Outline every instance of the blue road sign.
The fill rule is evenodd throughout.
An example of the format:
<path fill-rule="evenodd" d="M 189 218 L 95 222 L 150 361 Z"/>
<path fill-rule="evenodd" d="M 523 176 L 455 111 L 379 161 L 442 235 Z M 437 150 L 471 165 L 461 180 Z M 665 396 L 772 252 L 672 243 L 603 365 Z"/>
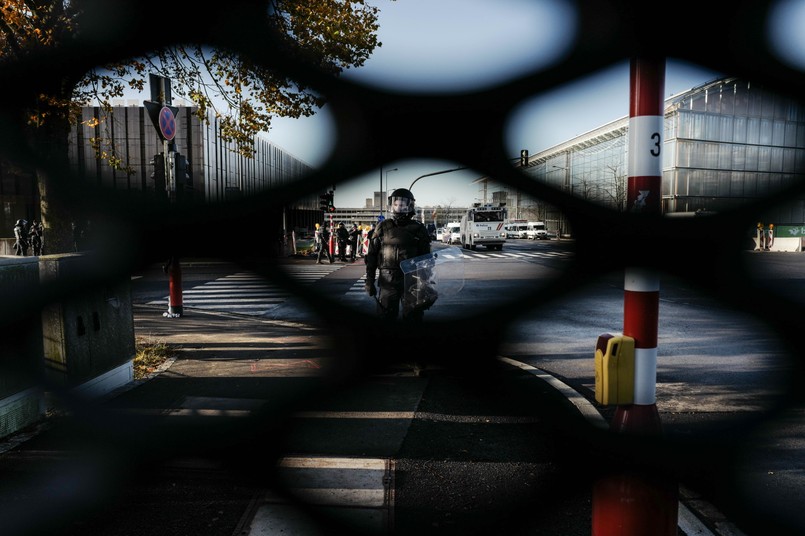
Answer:
<path fill-rule="evenodd" d="M 179 111 L 178 107 L 163 104 L 156 102 L 145 100 L 143 104 L 158 134 L 163 140 L 170 141 L 175 137 L 176 131 L 176 124 L 175 119 Z"/>
<path fill-rule="evenodd" d="M 176 123 L 173 111 L 169 107 L 165 106 L 161 108 L 159 115 L 159 129 L 165 139 L 169 141 L 173 139 L 176 133 Z"/>

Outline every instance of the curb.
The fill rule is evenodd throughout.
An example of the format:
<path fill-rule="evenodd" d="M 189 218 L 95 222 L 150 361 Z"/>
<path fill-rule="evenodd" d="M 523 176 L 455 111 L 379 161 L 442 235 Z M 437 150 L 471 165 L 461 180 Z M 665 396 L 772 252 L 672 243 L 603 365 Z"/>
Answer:
<path fill-rule="evenodd" d="M 679 485 L 678 528 L 682 530 L 686 536 L 744 536 L 744 533 L 737 529 L 734 524 L 729 522 L 719 510 L 687 488 Z M 586 398 L 571 387 L 549 373 L 545 371 L 532 366 L 503 356 L 498 356 L 498 360 L 525 371 L 539 379 L 544 381 L 567 397 L 594 428 L 608 428 L 608 424 L 601 413 Z"/>

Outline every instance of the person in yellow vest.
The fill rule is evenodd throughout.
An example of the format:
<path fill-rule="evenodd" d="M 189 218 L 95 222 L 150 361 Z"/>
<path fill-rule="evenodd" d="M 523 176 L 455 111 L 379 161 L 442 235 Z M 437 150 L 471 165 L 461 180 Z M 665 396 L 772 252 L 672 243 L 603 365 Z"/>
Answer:
<path fill-rule="evenodd" d="M 320 248 L 317 255 L 317 264 L 321 264 L 324 256 L 328 258 L 330 264 L 333 264 L 334 260 L 333 255 L 330 249 L 331 230 L 327 228 L 326 224 L 323 224 L 316 230 L 319 237 Z"/>

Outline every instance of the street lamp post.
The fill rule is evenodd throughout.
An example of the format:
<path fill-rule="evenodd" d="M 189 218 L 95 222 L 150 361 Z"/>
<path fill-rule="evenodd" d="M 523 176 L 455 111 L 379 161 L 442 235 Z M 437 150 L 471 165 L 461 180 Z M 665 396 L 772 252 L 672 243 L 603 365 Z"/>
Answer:
<path fill-rule="evenodd" d="M 397 168 L 391 168 L 393 169 L 386 170 L 385 173 L 385 188 L 382 193 L 382 197 L 387 197 L 388 195 L 387 187 L 388 185 L 388 173 L 393 171 L 397 171 L 399 169 Z"/>
<path fill-rule="evenodd" d="M 382 167 L 380 168 L 379 203 L 378 209 L 379 213 L 378 216 L 381 217 L 383 216 L 383 200 L 387 197 L 384 185 L 384 171 Z M 398 168 L 393 168 L 385 171 L 386 186 L 387 188 L 387 177 L 389 172 L 398 170 Z"/>
<path fill-rule="evenodd" d="M 428 173 L 421 175 L 413 180 L 408 189 L 412 191 L 415 183 L 421 179 L 426 177 L 448 173 L 467 169 L 469 168 L 465 166 L 454 168 Z M 520 160 L 520 156 L 516 158 L 512 159 L 512 161 Z"/>
<path fill-rule="evenodd" d="M 447 173 L 462 170 L 467 169 L 467 167 L 459 167 L 457 168 L 449 169 L 430 173 L 422 175 L 416 178 L 410 185 L 409 190 L 412 190 L 415 183 L 422 178 L 435 175 Z"/>
<path fill-rule="evenodd" d="M 551 166 L 554 168 L 566 171 L 565 172 L 565 178 L 564 182 L 563 189 L 567 192 L 573 193 L 572 182 L 570 175 L 570 167 L 564 167 L 553 165 Z M 561 210 L 559 215 L 560 219 L 560 239 L 562 234 L 566 234 L 566 224 L 565 219 Z"/>

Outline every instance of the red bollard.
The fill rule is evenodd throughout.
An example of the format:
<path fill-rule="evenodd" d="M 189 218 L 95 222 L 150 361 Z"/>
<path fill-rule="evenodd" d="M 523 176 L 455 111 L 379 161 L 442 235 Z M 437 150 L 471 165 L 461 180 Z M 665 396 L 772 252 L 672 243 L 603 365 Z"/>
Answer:
<path fill-rule="evenodd" d="M 678 520 L 678 484 L 666 474 L 650 473 L 637 467 L 614 467 L 593 485 L 592 536 L 676 536 Z M 659 297 L 659 279 L 652 271 L 633 269 L 627 271 L 625 279 L 624 320 L 624 335 L 635 339 L 633 404 L 618 404 L 610 425 L 611 432 L 629 437 L 662 437 L 662 426 L 656 403 L 656 368 Z"/>
<path fill-rule="evenodd" d="M 169 306 L 167 316 L 172 316 L 181 317 L 183 314 L 182 291 L 182 283 L 181 268 L 179 260 L 176 258 L 172 258 L 169 269 Z"/>
<path fill-rule="evenodd" d="M 593 517 L 593 536 L 676 536 L 678 532 L 677 508 L 669 509 L 669 504 L 678 502 L 678 493 L 676 483 L 660 476 L 653 477 L 642 472 L 631 472 L 622 469 L 619 473 L 608 476 L 597 481 L 594 486 Z"/>

